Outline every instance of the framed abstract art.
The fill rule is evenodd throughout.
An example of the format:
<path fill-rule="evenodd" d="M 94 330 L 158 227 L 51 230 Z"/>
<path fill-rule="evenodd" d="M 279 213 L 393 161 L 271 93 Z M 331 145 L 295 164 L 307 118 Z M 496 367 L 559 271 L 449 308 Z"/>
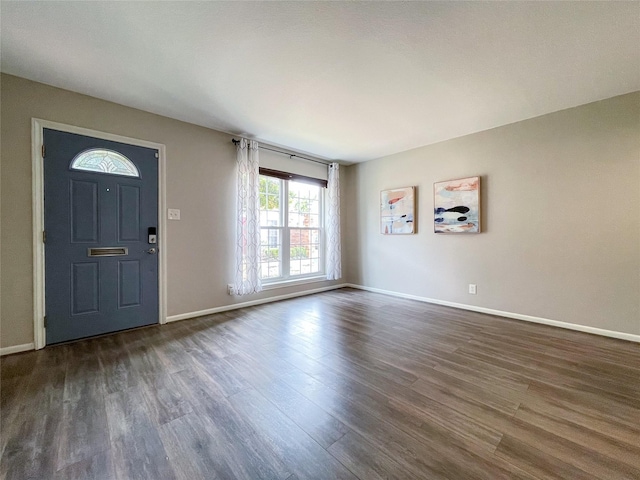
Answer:
<path fill-rule="evenodd" d="M 415 234 L 415 187 L 404 187 L 395 189 L 381 191 L 381 201 L 380 205 L 381 211 L 381 233 L 386 235 L 407 234 Z"/>
<path fill-rule="evenodd" d="M 459 179 L 439 182 L 434 183 L 434 233 L 477 233 L 481 232 L 480 205 L 480 176 Z"/>

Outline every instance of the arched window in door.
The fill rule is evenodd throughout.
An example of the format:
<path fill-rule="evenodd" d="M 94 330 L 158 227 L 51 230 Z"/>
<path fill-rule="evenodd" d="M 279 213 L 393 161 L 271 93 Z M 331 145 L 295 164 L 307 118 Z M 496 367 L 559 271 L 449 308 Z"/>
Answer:
<path fill-rule="evenodd" d="M 138 169 L 133 162 L 120 153 L 106 149 L 91 149 L 79 153 L 72 161 L 70 167 L 73 170 L 86 171 L 133 177 L 140 177 Z"/>

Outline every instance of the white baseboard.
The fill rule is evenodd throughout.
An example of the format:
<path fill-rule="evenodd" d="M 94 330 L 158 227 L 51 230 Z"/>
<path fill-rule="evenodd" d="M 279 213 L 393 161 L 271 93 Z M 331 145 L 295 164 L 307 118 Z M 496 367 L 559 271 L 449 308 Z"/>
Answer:
<path fill-rule="evenodd" d="M 17 345 L 6 347 L 0 348 L 0 356 L 33 350 L 36 348 L 33 342 L 28 344 Z"/>
<path fill-rule="evenodd" d="M 167 323 L 202 316 L 283 300 L 348 287 L 397 297 L 488 314 L 552 326 L 640 343 L 640 335 L 631 334 L 575 324 L 539 317 L 509 312 L 482 307 L 440 300 L 355 284 L 346 283 L 340 284 L 255 300 L 171 316 L 167 316 Z M 32 350 L 36 349 L 34 343 L 24 344 L 0 348 L 0 356 Z"/>
<path fill-rule="evenodd" d="M 625 333 L 565 322 L 544 318 L 492 309 L 488 308 L 452 302 L 434 299 L 392 291 L 355 284 L 347 284 L 343 286 L 368 291 L 413 300 L 472 311 L 525 321 L 529 322 L 543 324 L 593 334 L 640 343 L 640 335 Z"/>
<path fill-rule="evenodd" d="M 348 284 L 338 284 L 294 293 L 276 296 L 250 301 L 213 308 L 205 310 L 170 316 L 167 316 L 166 323 L 202 316 L 209 315 L 220 312 L 232 310 L 267 303 L 303 296 L 310 295 L 316 293 L 343 288 Z M 27 351 L 35 349 L 35 343 L 17 345 L 0 348 L 0 356 Z"/>
<path fill-rule="evenodd" d="M 192 318 L 209 315 L 221 312 L 233 310 L 262 304 L 303 296 L 309 295 L 326 291 L 338 289 L 346 287 L 351 285 L 345 284 L 338 284 L 340 285 L 335 285 L 297 292 L 289 294 L 274 296 L 266 298 L 212 308 L 204 310 L 169 316 L 167 318 L 166 323 Z"/>

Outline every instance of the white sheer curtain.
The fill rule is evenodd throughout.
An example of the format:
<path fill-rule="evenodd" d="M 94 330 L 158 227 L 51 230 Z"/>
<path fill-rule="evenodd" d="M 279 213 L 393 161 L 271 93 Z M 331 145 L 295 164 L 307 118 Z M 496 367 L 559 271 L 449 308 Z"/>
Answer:
<path fill-rule="evenodd" d="M 335 280 L 340 279 L 342 274 L 341 267 L 341 243 L 340 220 L 340 195 L 339 172 L 339 164 L 334 162 L 328 166 L 328 196 L 327 217 L 326 240 L 326 272 L 328 280 Z"/>
<path fill-rule="evenodd" d="M 259 147 L 258 142 L 242 138 L 237 145 L 237 231 L 235 288 L 236 294 L 241 295 L 256 293 L 262 290 L 260 274 L 260 234 L 259 211 Z"/>

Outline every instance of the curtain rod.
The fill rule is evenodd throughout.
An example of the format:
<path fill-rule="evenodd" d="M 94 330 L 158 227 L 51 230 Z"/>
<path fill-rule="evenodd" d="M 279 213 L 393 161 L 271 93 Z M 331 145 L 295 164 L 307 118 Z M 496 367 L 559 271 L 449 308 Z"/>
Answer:
<path fill-rule="evenodd" d="M 289 156 L 291 158 L 299 158 L 304 160 L 322 164 L 327 166 L 331 163 L 323 161 L 309 158 L 283 151 L 259 145 L 259 148 L 262 149 L 271 151 L 285 155 Z M 232 139 L 232 143 L 236 144 L 240 143 L 240 140 Z"/>

